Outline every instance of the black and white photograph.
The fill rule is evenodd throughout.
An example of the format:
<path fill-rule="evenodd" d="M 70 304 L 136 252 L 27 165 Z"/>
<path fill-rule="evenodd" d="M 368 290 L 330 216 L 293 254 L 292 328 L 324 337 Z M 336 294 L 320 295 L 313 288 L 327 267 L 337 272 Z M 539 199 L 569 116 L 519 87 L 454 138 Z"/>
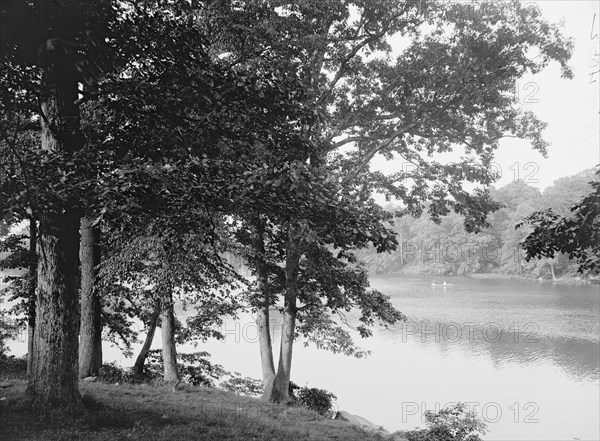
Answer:
<path fill-rule="evenodd" d="M 57 441 L 600 441 L 600 0 L 0 0 L 0 440 Z"/>

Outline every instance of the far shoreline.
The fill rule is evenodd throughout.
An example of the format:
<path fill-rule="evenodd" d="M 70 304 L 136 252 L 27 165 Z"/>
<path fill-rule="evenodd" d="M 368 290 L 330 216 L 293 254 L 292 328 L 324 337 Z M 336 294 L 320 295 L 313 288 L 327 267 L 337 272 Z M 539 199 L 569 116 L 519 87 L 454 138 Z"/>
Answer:
<path fill-rule="evenodd" d="M 389 273 L 369 273 L 369 277 L 402 276 L 433 277 L 448 277 L 468 279 L 489 280 L 514 280 L 528 282 L 533 282 L 543 284 L 574 286 L 581 286 L 600 285 L 600 277 L 591 277 L 587 278 L 581 277 L 573 277 L 563 276 L 555 279 L 530 277 L 515 275 L 500 273 L 472 273 L 459 275 L 455 274 L 444 274 L 428 272 L 421 272 L 417 269 L 413 267 L 405 270 L 388 272 Z"/>

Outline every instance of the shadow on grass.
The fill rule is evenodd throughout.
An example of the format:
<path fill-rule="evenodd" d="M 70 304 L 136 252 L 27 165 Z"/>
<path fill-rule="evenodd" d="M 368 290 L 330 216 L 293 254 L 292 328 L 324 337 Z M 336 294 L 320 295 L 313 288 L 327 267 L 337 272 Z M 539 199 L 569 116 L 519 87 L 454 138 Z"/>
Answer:
<path fill-rule="evenodd" d="M 82 432 L 117 431 L 140 428 L 159 428 L 173 423 L 173 421 L 162 417 L 160 413 L 150 411 L 146 409 L 135 410 L 109 406 L 99 401 L 91 394 L 85 393 L 82 397 L 83 406 L 78 408 L 51 408 L 41 409 L 32 407 L 30 403 L 23 398 L 14 398 L 3 400 L 0 406 L 0 417 L 2 428 L 0 435 L 0 440 L 25 439 L 71 439 L 71 434 L 81 436 Z"/>

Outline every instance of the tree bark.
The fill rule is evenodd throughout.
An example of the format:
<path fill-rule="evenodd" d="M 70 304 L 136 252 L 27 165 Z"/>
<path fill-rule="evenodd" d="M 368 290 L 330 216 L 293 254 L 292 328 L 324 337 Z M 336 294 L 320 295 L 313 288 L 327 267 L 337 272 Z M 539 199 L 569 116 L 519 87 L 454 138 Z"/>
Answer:
<path fill-rule="evenodd" d="M 265 260 L 264 231 L 264 226 L 260 219 L 255 219 L 253 225 L 252 238 L 252 242 L 255 254 L 255 265 L 257 277 L 257 288 L 259 299 L 257 305 L 257 322 L 263 379 L 263 392 L 262 399 L 269 401 L 271 396 L 276 375 L 274 361 L 271 335 L 269 325 L 269 320 L 270 298 L 268 290 L 268 268 Z"/>
<path fill-rule="evenodd" d="M 36 309 L 37 270 L 37 254 L 36 250 L 37 240 L 37 224 L 35 219 L 30 218 L 29 233 L 29 272 L 28 301 L 28 310 L 27 314 L 28 326 L 28 340 L 27 363 L 27 376 L 29 377 L 32 372 L 33 362 L 34 340 L 35 331 Z"/>
<path fill-rule="evenodd" d="M 40 221 L 40 235 L 38 247 L 39 258 L 36 321 L 33 345 L 32 364 L 28 382 L 27 395 L 34 405 L 42 407 L 53 406 L 75 407 L 81 400 L 78 385 L 78 337 L 79 313 L 78 290 L 78 239 L 79 215 L 73 212 L 59 215 L 44 214 Z"/>
<path fill-rule="evenodd" d="M 152 314 L 147 325 L 148 331 L 143 345 L 136 359 L 133 370 L 134 377 L 139 378 L 143 376 L 145 364 L 146 359 L 151 347 L 154 337 L 159 315 L 161 311 L 160 302 L 157 302 Z"/>
<path fill-rule="evenodd" d="M 168 291 L 161 300 L 161 323 L 162 349 L 164 368 L 164 383 L 176 383 L 178 380 L 177 357 L 175 338 L 175 321 L 174 317 L 172 292 Z"/>
<path fill-rule="evenodd" d="M 283 319 L 281 340 L 279 360 L 277 374 L 274 382 L 269 401 L 273 402 L 284 403 L 289 401 L 289 388 L 292 360 L 292 356 L 297 310 L 297 282 L 300 263 L 300 239 L 294 226 L 289 226 L 288 239 L 286 247 L 286 281 L 284 301 Z"/>
<path fill-rule="evenodd" d="M 100 249 L 99 245 L 100 233 L 98 228 L 92 226 L 92 221 L 85 217 L 81 219 L 81 247 L 80 251 L 81 267 L 81 313 L 79 351 L 79 378 L 85 378 L 91 376 L 97 376 L 102 365 L 102 343 L 101 302 L 96 289 L 97 268 L 100 263 Z"/>
<path fill-rule="evenodd" d="M 81 404 L 78 383 L 78 348 L 79 314 L 78 288 L 79 280 L 79 214 L 73 203 L 66 202 L 63 206 L 47 209 L 40 216 L 38 248 L 38 282 L 35 331 L 31 373 L 28 380 L 27 395 L 34 406 L 60 406 L 73 407 Z M 79 129 L 79 109 L 74 103 L 77 98 L 77 74 L 74 61 L 68 48 L 55 46 L 45 47 L 42 55 L 44 60 L 40 94 L 42 134 L 41 146 L 45 150 L 59 152 L 72 152 L 80 148 L 82 139 Z"/>

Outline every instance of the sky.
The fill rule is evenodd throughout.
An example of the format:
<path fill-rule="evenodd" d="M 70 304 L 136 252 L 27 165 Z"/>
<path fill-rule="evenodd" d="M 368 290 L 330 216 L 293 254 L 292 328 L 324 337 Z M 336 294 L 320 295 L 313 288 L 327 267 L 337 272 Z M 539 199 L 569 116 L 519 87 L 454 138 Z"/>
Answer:
<path fill-rule="evenodd" d="M 564 22 L 563 33 L 574 40 L 574 52 L 570 63 L 575 77 L 570 80 L 561 78 L 558 65 L 552 64 L 539 74 L 525 77 L 518 82 L 519 101 L 525 110 L 531 110 L 543 121 L 547 122 L 548 126 L 544 133 L 545 139 L 550 142 L 547 159 L 532 149 L 527 142 L 514 139 L 503 139 L 497 152 L 494 167 L 502 176 L 494 186 L 501 187 L 518 178 L 542 190 L 551 185 L 558 178 L 571 175 L 600 164 L 600 57 L 600 2 L 596 0 L 521 0 L 538 8 L 547 20 L 554 22 Z M 386 172 L 392 172 L 403 166 L 400 161 L 387 162 L 382 158 L 375 158 L 373 167 Z"/>

